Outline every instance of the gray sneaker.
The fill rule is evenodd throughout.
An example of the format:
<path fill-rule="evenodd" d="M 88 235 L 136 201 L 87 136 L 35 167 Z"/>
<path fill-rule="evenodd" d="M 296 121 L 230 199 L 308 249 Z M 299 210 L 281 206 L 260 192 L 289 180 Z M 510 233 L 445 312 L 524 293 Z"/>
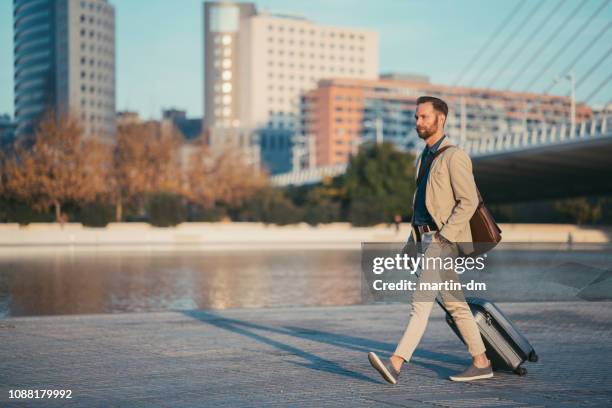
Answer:
<path fill-rule="evenodd" d="M 473 364 L 464 371 L 458 374 L 449 377 L 451 381 L 463 382 L 475 380 L 480 379 L 493 378 L 493 373 L 491 363 L 487 366 L 489 367 L 479 368 L 473 365 Z"/>
<path fill-rule="evenodd" d="M 396 385 L 400 374 L 398 371 L 397 372 L 390 361 L 383 363 L 381 359 L 373 352 L 368 352 L 368 358 L 371 364 L 382 376 L 385 380 L 392 384 Z"/>

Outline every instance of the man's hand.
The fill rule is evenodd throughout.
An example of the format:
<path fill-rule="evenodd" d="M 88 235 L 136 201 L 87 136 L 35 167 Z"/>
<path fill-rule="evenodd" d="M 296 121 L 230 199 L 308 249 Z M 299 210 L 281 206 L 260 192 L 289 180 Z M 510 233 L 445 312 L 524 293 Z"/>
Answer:
<path fill-rule="evenodd" d="M 440 243 L 444 243 L 448 244 L 451 243 L 450 241 L 440 234 L 439 230 L 438 233 L 437 231 L 434 235 L 435 242 L 436 241 Z"/>

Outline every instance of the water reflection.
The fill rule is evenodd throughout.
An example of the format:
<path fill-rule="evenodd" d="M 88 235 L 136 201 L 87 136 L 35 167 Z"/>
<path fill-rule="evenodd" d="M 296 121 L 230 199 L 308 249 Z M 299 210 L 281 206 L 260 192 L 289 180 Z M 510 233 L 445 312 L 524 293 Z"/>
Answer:
<path fill-rule="evenodd" d="M 170 249 L 111 251 L 72 251 L 63 247 L 34 256 L 4 256 L 0 261 L 0 313 L 5 316 L 17 316 L 147 311 L 156 311 L 174 309 L 218 309 L 227 308 L 356 304 L 360 301 L 360 252 L 352 250 L 214 251 L 174 251 Z"/>
<path fill-rule="evenodd" d="M 91 249 L 63 247 L 0 249 L 0 316 L 20 316 L 178 310 L 358 304 L 362 302 L 361 251 L 347 249 L 309 250 L 225 250 L 203 251 L 197 249 L 165 247 L 161 246 L 124 249 Z M 470 279 L 487 283 L 487 293 L 466 293 L 499 301 L 612 300 L 612 245 L 568 247 L 564 245 L 505 245 L 490 253 L 485 271 L 461 276 L 464 283 Z M 409 301 L 410 295 L 399 293 L 389 301 Z"/>

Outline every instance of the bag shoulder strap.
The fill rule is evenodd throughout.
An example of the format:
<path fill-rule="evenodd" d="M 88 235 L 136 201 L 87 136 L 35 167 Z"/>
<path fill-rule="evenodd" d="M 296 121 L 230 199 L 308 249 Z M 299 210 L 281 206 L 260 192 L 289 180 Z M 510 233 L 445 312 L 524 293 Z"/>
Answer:
<path fill-rule="evenodd" d="M 449 146 L 445 146 L 437 150 L 433 157 L 432 161 L 436 158 L 442 153 L 446 150 L 453 147 L 458 147 L 454 145 L 447 145 Z"/>
<path fill-rule="evenodd" d="M 453 147 L 458 147 L 455 145 L 449 145 L 443 147 L 436 151 L 436 152 L 431 160 L 432 164 L 436 158 L 446 150 Z M 484 202 L 480 192 L 477 186 L 476 187 L 478 197 L 479 205 L 479 206 L 484 204 Z M 416 184 L 419 185 L 422 180 L 424 176 L 423 174 L 419 174 L 419 176 Z"/>
<path fill-rule="evenodd" d="M 431 163 L 430 162 L 430 166 L 436 158 L 446 150 L 452 147 L 457 147 L 454 145 L 449 145 L 441 148 L 437 150 L 433 157 L 433 158 L 430 159 Z M 425 174 L 421 173 L 420 173 L 417 179 L 416 183 L 417 187 L 421 182 Z M 422 156 L 421 155 L 421 160 L 423 160 Z"/>

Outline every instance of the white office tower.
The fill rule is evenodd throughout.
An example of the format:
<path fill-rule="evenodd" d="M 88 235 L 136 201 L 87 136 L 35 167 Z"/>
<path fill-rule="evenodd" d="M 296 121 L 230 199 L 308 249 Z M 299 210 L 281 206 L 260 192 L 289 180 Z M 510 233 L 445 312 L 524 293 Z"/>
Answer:
<path fill-rule="evenodd" d="M 115 26 L 114 8 L 105 0 L 14 0 L 14 61 L 15 117 L 17 124 L 17 137 L 32 135 L 40 119 L 49 110 L 59 116 L 69 114 L 79 120 L 86 136 L 92 136 L 107 140 L 113 137 L 115 130 Z"/>
<path fill-rule="evenodd" d="M 294 138 L 300 127 L 300 98 L 306 92 L 315 88 L 320 79 L 334 77 L 368 79 L 376 79 L 378 75 L 378 33 L 365 30 L 318 25 L 302 17 L 257 12 L 253 3 L 205 2 L 204 7 L 204 64 L 205 68 L 204 101 L 204 126 L 211 144 L 239 141 L 254 154 L 258 151 L 264 166 L 274 173 L 289 171 L 295 162 L 292 152 L 308 144 Z"/>

